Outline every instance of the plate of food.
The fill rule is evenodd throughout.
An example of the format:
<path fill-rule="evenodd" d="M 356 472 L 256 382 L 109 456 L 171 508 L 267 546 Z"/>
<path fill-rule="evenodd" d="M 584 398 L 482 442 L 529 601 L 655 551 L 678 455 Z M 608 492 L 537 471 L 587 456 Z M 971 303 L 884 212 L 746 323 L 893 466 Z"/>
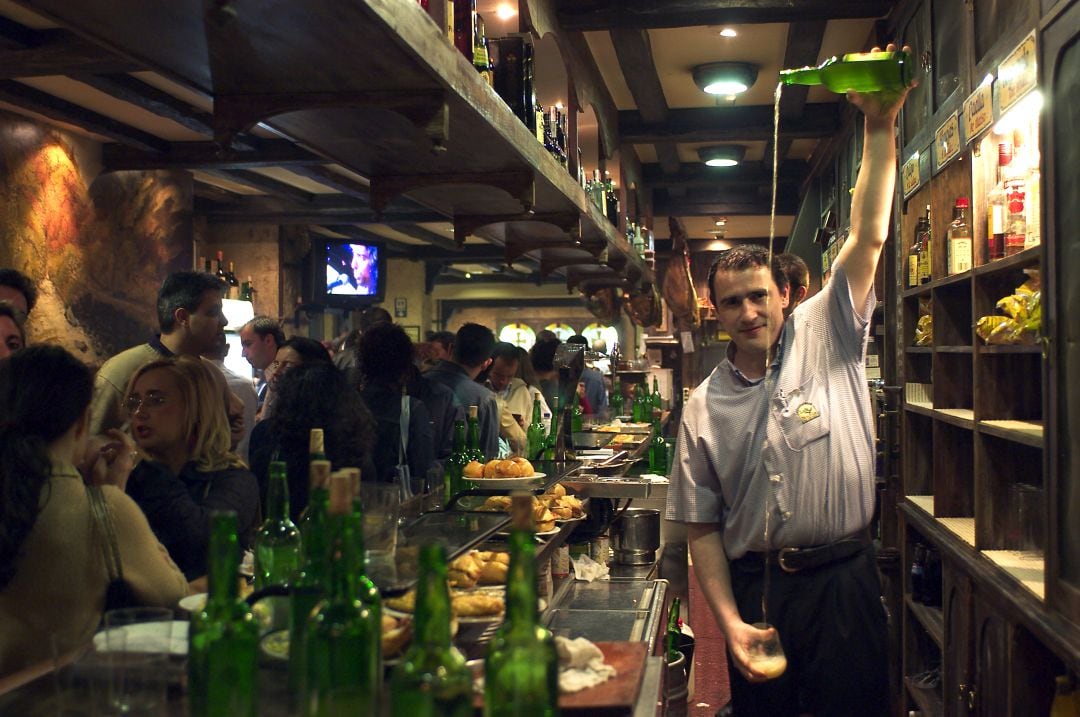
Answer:
<path fill-rule="evenodd" d="M 413 615 L 385 609 L 381 617 L 381 637 L 383 658 L 387 661 L 400 657 L 411 640 Z M 265 656 L 275 660 L 288 661 L 290 646 L 289 630 L 283 629 L 268 633 L 260 640 L 260 649 Z M 451 634 L 457 634 L 457 620 L 451 620 Z"/>
<path fill-rule="evenodd" d="M 505 588 L 501 586 L 488 586 L 465 590 L 451 590 L 451 609 L 455 620 L 461 624 L 489 622 L 501 619 L 505 611 Z M 416 590 L 410 590 L 402 595 L 384 599 L 384 614 L 397 618 L 411 617 L 415 609 Z"/>
<path fill-rule="evenodd" d="M 546 474 L 536 472 L 530 461 L 520 456 L 503 459 L 494 459 L 483 464 L 475 460 L 466 465 L 463 470 L 463 477 L 467 480 L 474 481 L 478 487 L 494 487 L 503 488 L 532 486 L 540 479 L 544 478 Z"/>

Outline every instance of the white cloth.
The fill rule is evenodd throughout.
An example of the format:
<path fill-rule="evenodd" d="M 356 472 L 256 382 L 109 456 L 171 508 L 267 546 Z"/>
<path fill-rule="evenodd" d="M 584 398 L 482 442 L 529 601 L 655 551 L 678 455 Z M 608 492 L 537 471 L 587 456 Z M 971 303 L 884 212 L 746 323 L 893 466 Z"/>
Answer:
<path fill-rule="evenodd" d="M 606 564 L 600 563 L 594 560 L 587 555 L 582 555 L 572 558 L 573 571 L 576 579 L 588 582 L 592 582 L 598 579 L 608 579 L 610 575 L 610 569 Z"/>
<path fill-rule="evenodd" d="M 581 636 L 572 640 L 557 635 L 555 642 L 559 660 L 559 688 L 561 693 L 572 693 L 601 684 L 617 674 L 615 668 L 605 663 L 603 653 L 595 644 Z"/>

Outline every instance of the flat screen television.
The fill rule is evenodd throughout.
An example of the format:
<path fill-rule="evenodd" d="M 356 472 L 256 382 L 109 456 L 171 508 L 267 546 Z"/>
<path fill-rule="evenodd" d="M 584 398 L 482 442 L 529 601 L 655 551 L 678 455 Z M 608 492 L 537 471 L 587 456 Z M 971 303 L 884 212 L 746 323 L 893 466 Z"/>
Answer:
<path fill-rule="evenodd" d="M 325 250 L 322 254 L 322 261 L 317 265 L 314 285 L 316 302 L 327 306 L 343 308 L 358 308 L 381 302 L 385 296 L 386 273 L 386 253 L 384 244 L 346 239 L 324 239 Z"/>

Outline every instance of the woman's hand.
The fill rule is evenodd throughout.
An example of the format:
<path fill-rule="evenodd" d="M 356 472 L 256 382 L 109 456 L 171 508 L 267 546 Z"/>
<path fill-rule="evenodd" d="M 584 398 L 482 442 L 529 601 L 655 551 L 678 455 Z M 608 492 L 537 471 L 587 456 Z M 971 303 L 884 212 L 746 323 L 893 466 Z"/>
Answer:
<path fill-rule="evenodd" d="M 87 445 L 87 449 L 79 468 L 85 481 L 93 485 L 112 485 L 124 491 L 133 467 L 139 458 L 139 452 L 130 436 L 117 429 L 111 429 L 105 434 L 92 437 Z"/>

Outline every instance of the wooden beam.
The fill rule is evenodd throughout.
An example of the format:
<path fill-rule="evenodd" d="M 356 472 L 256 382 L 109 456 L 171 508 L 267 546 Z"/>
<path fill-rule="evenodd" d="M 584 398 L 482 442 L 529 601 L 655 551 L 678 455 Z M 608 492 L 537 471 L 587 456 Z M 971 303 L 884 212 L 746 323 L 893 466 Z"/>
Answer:
<path fill-rule="evenodd" d="M 168 149 L 169 143 L 153 135 L 44 92 L 12 80 L 0 80 L 0 101 L 6 102 L 52 120 L 76 126 L 114 141 L 146 151 L 163 152 Z"/>
<path fill-rule="evenodd" d="M 657 164 L 643 164 L 644 181 L 652 187 L 738 187 L 742 186 L 763 187 L 770 186 L 772 179 L 771 162 L 749 162 L 735 167 L 725 168 L 708 167 L 703 164 L 681 164 L 676 173 L 668 174 Z M 778 181 L 782 184 L 801 184 L 808 176 L 809 166 L 805 161 L 789 160 L 781 163 Z"/>
<path fill-rule="evenodd" d="M 308 164 L 317 165 L 325 164 L 328 160 L 299 147 L 287 140 L 260 140 L 256 150 L 223 149 L 214 142 L 187 142 L 165 143 L 162 151 L 151 153 L 127 146 L 104 144 L 102 160 L 106 170 L 139 170 L 179 168 L 197 170 L 219 170 L 248 169 L 258 167 L 285 166 L 291 169 L 295 166 Z"/>
<path fill-rule="evenodd" d="M 664 124 L 667 120 L 669 110 L 653 57 L 648 32 L 644 30 L 628 29 L 614 29 L 610 34 L 623 76 L 634 99 L 637 110 L 643 121 L 650 124 Z M 679 157 L 675 144 L 668 142 L 658 142 L 655 147 L 659 161 L 665 172 L 677 172 L 679 167 Z"/>
<path fill-rule="evenodd" d="M 202 170 L 210 175 L 241 184 L 278 197 L 303 203 L 310 203 L 316 195 L 282 181 L 269 177 L 248 169 L 223 170 L 215 169 Z"/>
<path fill-rule="evenodd" d="M 645 122 L 637 111 L 619 111 L 619 132 L 622 143 L 647 144 L 666 141 L 678 143 L 770 140 L 773 132 L 773 107 L 768 104 L 738 107 L 718 107 L 673 109 L 669 111 L 667 123 L 655 124 Z M 820 138 L 830 136 L 838 130 L 840 125 L 839 103 L 816 103 L 806 105 L 803 116 L 780 124 L 780 136 L 786 138 Z"/>
<path fill-rule="evenodd" d="M 192 106 L 186 102 L 143 81 L 130 75 L 121 73 L 107 74 L 94 74 L 89 71 L 81 71 L 74 73 L 66 73 L 72 78 L 93 88 L 147 111 L 170 120 L 195 132 L 209 137 L 213 136 L 213 115 Z"/>
<path fill-rule="evenodd" d="M 360 183 L 348 177 L 333 171 L 327 166 L 300 164 L 287 167 L 290 171 L 299 174 L 330 188 L 366 203 L 370 203 L 370 193 L 369 186 Z"/>
<path fill-rule="evenodd" d="M 783 63 L 783 68 L 793 68 L 817 64 L 827 21 L 821 19 L 793 22 L 788 25 L 787 41 Z M 804 85 L 791 85 L 784 88 L 780 102 L 780 112 L 781 122 L 785 123 L 802 115 L 808 95 L 809 87 Z M 782 163 L 790 148 L 792 140 L 789 136 L 779 140 L 779 158 Z M 773 142 L 771 137 L 766 146 L 764 156 L 767 163 L 771 164 L 773 155 Z"/>
<path fill-rule="evenodd" d="M 666 28 L 711 25 L 727 25 L 788 22 L 817 19 L 872 18 L 887 15 L 894 3 L 890 0 L 744 0 L 673 0 L 666 2 L 651 0 L 560 0 L 557 16 L 559 24 L 566 30 L 597 31 L 615 28 Z"/>
<path fill-rule="evenodd" d="M 240 223 L 267 223 L 284 225 L 339 224 L 376 224 L 404 222 L 427 222 L 446 221 L 447 217 L 435 212 L 384 212 L 380 219 L 376 219 L 374 213 L 369 209 L 344 210 L 340 209 L 325 210 L 314 207 L 308 207 L 276 210 L 246 206 L 249 198 L 245 198 L 237 207 L 206 212 L 206 219 L 213 224 Z"/>
<path fill-rule="evenodd" d="M 400 222 L 387 222 L 393 230 L 415 239 L 422 241 L 427 245 L 451 251 L 455 251 L 464 248 L 458 246 L 453 238 L 447 237 L 418 226 L 412 223 Z"/>
<path fill-rule="evenodd" d="M 194 183 L 194 196 L 199 199 L 207 200 L 216 204 L 235 204 L 241 201 L 241 195 L 229 191 L 219 187 L 196 180 Z"/>
<path fill-rule="evenodd" d="M 358 240 L 380 242 L 386 245 L 390 251 L 401 257 L 414 258 L 409 255 L 415 247 L 408 243 L 388 238 L 359 226 L 348 224 L 321 224 L 322 228 L 345 237 Z"/>
<path fill-rule="evenodd" d="M 0 78 L 4 79 L 64 75 L 76 72 L 103 73 L 130 72 L 146 69 L 131 61 L 118 56 L 65 30 L 50 30 L 36 33 L 37 37 L 32 45 L 24 48 L 0 50 Z"/>
<path fill-rule="evenodd" d="M 654 213 L 659 216 L 687 216 L 748 215 L 767 216 L 770 212 L 770 198 L 768 193 L 723 191 L 724 192 L 711 192 L 689 191 L 685 197 L 670 197 L 665 189 L 654 190 Z M 798 211 L 799 197 L 796 191 L 788 190 L 779 193 L 777 199 L 777 215 L 793 215 Z"/>

